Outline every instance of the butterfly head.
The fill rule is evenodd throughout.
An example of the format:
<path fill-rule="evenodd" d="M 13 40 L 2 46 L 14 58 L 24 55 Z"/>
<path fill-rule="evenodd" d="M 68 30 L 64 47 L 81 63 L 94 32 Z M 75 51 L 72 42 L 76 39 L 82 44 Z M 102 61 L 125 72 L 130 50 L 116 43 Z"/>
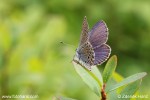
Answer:
<path fill-rule="evenodd" d="M 80 53 L 78 48 L 75 50 L 76 52 L 74 56 L 73 60 L 79 61 L 80 59 Z"/>

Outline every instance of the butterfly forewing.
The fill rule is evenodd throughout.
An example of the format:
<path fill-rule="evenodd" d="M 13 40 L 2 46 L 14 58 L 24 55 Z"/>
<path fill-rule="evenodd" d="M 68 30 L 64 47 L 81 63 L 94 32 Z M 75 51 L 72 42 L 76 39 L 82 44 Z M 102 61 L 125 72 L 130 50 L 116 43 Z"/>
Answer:
<path fill-rule="evenodd" d="M 95 47 L 103 44 L 107 42 L 108 36 L 108 29 L 104 21 L 99 21 L 99 22 L 95 24 L 91 31 L 89 33 L 89 40 L 93 47 Z"/>
<path fill-rule="evenodd" d="M 86 16 L 85 16 L 83 21 L 82 28 L 82 32 L 81 33 L 79 46 L 81 46 L 86 42 L 88 41 L 88 33 L 89 29 L 88 28 L 88 24 Z"/>

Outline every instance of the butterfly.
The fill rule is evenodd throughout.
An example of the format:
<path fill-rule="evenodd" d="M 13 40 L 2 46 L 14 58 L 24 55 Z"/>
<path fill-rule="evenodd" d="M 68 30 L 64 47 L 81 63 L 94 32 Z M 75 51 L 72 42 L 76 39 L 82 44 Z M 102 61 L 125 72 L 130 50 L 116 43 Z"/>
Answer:
<path fill-rule="evenodd" d="M 95 24 L 93 28 L 89 31 L 89 28 L 86 16 L 85 16 L 83 21 L 81 34 L 80 38 L 80 42 L 78 48 L 76 50 L 76 54 L 74 56 L 73 61 L 88 69 L 89 70 L 91 70 L 92 66 L 99 65 L 100 65 L 108 59 L 110 55 L 111 51 L 111 50 L 110 46 L 106 44 L 106 43 L 108 39 L 108 34 L 109 34 L 107 26 L 105 22 L 104 21 L 100 21 Z"/>

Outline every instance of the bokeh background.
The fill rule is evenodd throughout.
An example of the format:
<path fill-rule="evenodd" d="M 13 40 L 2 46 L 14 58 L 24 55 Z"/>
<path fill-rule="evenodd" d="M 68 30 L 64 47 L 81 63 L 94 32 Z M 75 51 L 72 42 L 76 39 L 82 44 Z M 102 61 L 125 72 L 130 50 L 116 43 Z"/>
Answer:
<path fill-rule="evenodd" d="M 111 55 L 117 55 L 118 59 L 118 65 L 116 71 L 125 77 L 129 76 L 136 73 L 146 71 L 148 74 L 150 70 L 150 0 L 124 0 L 126 1 L 118 0 L 52 0 L 0 0 L 0 75 L 0 95 L 9 95 L 13 94 L 17 95 L 24 94 L 22 95 L 29 94 L 33 95 L 37 94 L 39 96 L 38 100 L 51 100 L 55 96 L 60 95 L 68 97 L 75 98 L 81 100 L 99 100 L 99 98 L 88 88 L 75 71 L 71 62 L 77 46 L 78 46 L 81 29 L 82 22 L 85 15 L 87 16 L 90 28 L 99 20 L 104 20 L 109 28 L 109 38 L 108 43 L 111 47 L 112 51 Z M 143 79 L 140 89 L 140 93 L 145 95 L 149 94 L 150 97 L 150 85 L 149 74 Z M 75 46 L 75 47 L 68 45 L 63 45 L 58 42 L 62 41 Z M 99 67 L 102 73 L 105 63 Z"/>

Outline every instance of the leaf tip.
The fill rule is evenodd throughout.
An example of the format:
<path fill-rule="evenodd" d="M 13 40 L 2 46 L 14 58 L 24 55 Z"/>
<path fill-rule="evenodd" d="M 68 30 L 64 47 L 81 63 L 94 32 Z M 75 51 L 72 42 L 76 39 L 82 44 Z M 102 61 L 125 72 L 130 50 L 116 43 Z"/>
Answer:
<path fill-rule="evenodd" d="M 113 55 L 112 58 L 115 59 L 116 63 L 117 61 L 117 56 L 115 55 Z"/>
<path fill-rule="evenodd" d="M 143 72 L 143 75 L 146 76 L 148 74 L 145 72 Z"/>

